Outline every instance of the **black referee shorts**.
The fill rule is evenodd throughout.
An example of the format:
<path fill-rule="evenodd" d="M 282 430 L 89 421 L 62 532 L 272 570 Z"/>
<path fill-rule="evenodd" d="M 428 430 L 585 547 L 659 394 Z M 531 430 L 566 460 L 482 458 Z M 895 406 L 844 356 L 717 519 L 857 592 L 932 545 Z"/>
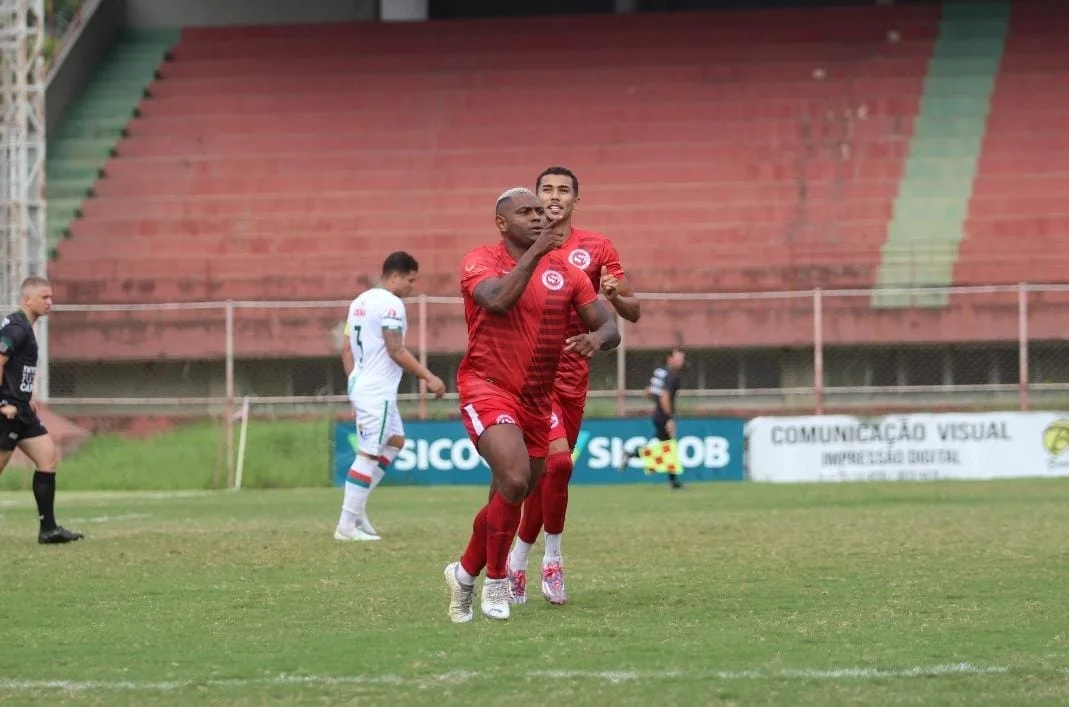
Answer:
<path fill-rule="evenodd" d="M 40 437 L 49 433 L 33 410 L 28 408 L 24 409 L 20 408 L 17 412 L 15 418 L 10 420 L 0 414 L 0 451 L 5 452 L 13 451 L 20 441 Z"/>

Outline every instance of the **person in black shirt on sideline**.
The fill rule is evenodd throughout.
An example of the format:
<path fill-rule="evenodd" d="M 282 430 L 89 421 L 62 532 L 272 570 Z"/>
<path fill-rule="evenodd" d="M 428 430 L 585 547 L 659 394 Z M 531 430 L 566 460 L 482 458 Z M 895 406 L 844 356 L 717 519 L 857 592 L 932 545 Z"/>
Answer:
<path fill-rule="evenodd" d="M 40 524 L 38 542 L 42 544 L 61 544 L 81 539 L 84 535 L 61 528 L 55 521 L 54 508 L 58 454 L 54 441 L 38 417 L 33 395 L 38 363 L 38 347 L 33 325 L 39 318 L 48 315 L 52 305 L 52 292 L 50 283 L 45 278 L 29 277 L 21 284 L 21 309 L 0 320 L 0 363 L 2 370 L 0 381 L 0 473 L 5 468 L 17 447 L 34 462 L 33 491 L 38 509 Z"/>
<path fill-rule="evenodd" d="M 676 438 L 676 396 L 681 385 L 681 373 L 685 364 L 685 351 L 675 346 L 667 356 L 665 366 L 656 368 L 653 373 L 646 391 L 647 396 L 655 403 L 652 419 L 656 437 L 660 442 Z M 630 459 L 641 456 L 637 449 L 626 454 L 621 466 L 621 471 L 625 469 Z M 671 488 L 681 489 L 683 487 L 676 474 L 667 474 Z"/>

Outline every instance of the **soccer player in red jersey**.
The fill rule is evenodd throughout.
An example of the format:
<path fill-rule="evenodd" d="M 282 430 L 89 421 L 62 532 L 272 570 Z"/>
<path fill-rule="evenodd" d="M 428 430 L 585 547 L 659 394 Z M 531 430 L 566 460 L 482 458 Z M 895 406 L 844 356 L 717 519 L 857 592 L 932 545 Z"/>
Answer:
<path fill-rule="evenodd" d="M 568 351 L 561 357 L 553 393 L 553 415 L 545 474 L 524 503 L 522 521 L 509 560 L 510 599 L 513 604 L 526 603 L 526 571 L 529 552 L 544 524 L 545 534 L 545 551 L 542 568 L 541 587 L 543 597 L 552 604 L 566 604 L 567 595 L 564 579 L 561 543 L 568 500 L 568 487 L 572 473 L 572 453 L 578 438 L 589 385 L 589 363 L 587 358 Z M 550 167 L 541 173 L 536 182 L 536 190 L 551 219 L 556 220 L 568 235 L 560 250 L 573 270 L 579 273 L 607 298 L 619 315 L 630 322 L 637 322 L 640 316 L 640 303 L 635 296 L 620 264 L 618 253 L 608 238 L 598 233 L 572 226 L 572 216 L 580 201 L 578 180 L 574 173 L 563 167 Z M 582 320 L 572 316 L 567 331 L 569 336 L 586 331 Z"/>
<path fill-rule="evenodd" d="M 509 619 L 510 612 L 507 562 L 509 547 L 519 525 L 523 499 L 535 485 L 545 463 L 551 415 L 551 394 L 559 360 L 564 350 L 588 358 L 597 351 L 614 348 L 621 340 L 614 320 L 600 303 L 591 282 L 569 264 L 559 247 L 566 237 L 546 220 L 545 209 L 531 190 L 519 188 L 506 191 L 498 200 L 495 219 L 503 240 L 498 245 L 476 248 L 463 259 L 461 279 L 469 344 L 456 376 L 463 422 L 474 444 L 491 469 L 490 500 L 475 517 L 471 539 L 460 560 L 446 566 L 444 575 L 450 590 L 449 618 L 456 623 L 471 621 L 475 579 L 485 566 L 487 576 L 481 594 L 481 612 L 493 619 Z M 568 337 L 566 333 L 574 309 L 586 329 Z"/>

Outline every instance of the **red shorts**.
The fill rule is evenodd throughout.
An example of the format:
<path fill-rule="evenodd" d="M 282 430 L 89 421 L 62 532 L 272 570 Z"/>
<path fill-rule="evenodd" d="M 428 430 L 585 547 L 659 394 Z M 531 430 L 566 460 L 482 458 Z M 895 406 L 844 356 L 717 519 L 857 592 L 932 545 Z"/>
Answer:
<path fill-rule="evenodd" d="M 544 412 L 538 413 L 527 408 L 512 396 L 504 392 L 494 392 L 480 391 L 469 399 L 462 397 L 460 403 L 461 416 L 468 435 L 474 445 L 478 448 L 478 440 L 486 429 L 496 424 L 514 424 L 521 428 L 529 457 L 540 459 L 547 457 L 550 420 L 550 416 Z"/>
<path fill-rule="evenodd" d="M 586 395 L 578 396 L 563 395 L 555 390 L 553 394 L 551 424 L 549 435 L 549 440 L 567 439 L 569 450 L 574 450 L 580 430 L 586 402 Z"/>

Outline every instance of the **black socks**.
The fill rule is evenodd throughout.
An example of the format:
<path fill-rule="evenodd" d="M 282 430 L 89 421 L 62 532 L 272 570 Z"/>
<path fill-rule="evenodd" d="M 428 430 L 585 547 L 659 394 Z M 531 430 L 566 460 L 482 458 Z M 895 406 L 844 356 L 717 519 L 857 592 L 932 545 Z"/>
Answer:
<path fill-rule="evenodd" d="M 41 533 L 57 528 L 54 511 L 54 504 L 56 488 L 56 474 L 39 471 L 34 471 L 33 480 L 33 491 L 39 515 Z"/>

